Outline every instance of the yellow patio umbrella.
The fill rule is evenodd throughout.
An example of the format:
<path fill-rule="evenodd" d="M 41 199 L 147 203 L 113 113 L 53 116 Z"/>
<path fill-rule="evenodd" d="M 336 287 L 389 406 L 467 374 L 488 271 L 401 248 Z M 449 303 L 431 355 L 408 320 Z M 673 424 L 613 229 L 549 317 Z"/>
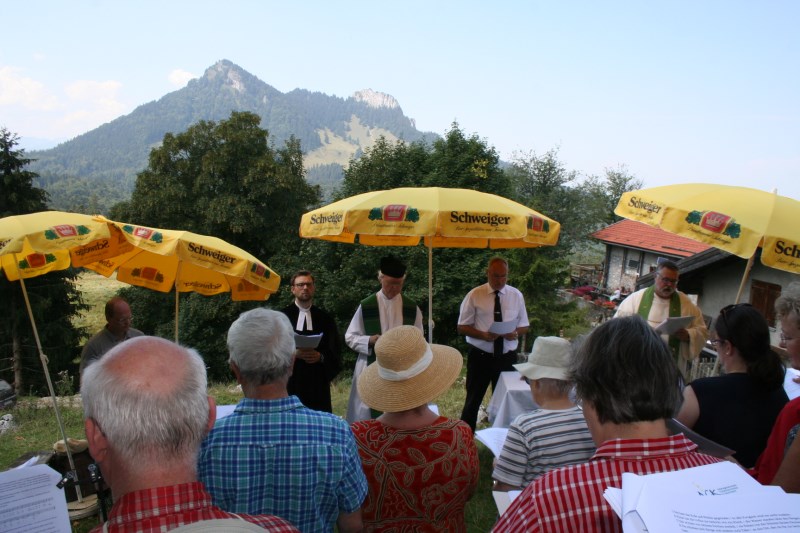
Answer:
<path fill-rule="evenodd" d="M 475 190 L 437 187 L 423 188 L 408 187 L 364 193 L 335 202 L 304 214 L 301 220 L 300 236 L 337 242 L 354 243 L 375 246 L 416 246 L 422 239 L 428 249 L 429 342 L 432 336 L 432 248 L 442 247 L 463 248 L 528 248 L 556 245 L 561 224 L 523 205 L 503 197 Z"/>
<path fill-rule="evenodd" d="M 761 246 L 761 261 L 764 265 L 800 275 L 800 203 L 795 199 L 756 189 L 712 184 L 690 183 L 656 187 L 627 192 L 620 199 L 615 211 L 617 215 L 649 224 L 669 232 L 699 241 L 749 260 L 736 297 L 739 301 L 757 249 Z"/>
<path fill-rule="evenodd" d="M 175 340 L 178 341 L 179 292 L 196 292 L 208 296 L 230 292 L 233 301 L 254 300 L 266 300 L 279 289 L 280 276 L 250 253 L 219 238 L 183 231 L 153 228 L 106 220 L 102 217 L 97 218 L 111 223 L 120 247 L 128 246 L 128 251 L 84 266 L 109 278 L 114 272 L 118 281 L 162 292 L 176 291 Z"/>
<path fill-rule="evenodd" d="M 106 221 L 96 219 L 88 215 L 57 211 L 46 211 L 29 214 L 0 218 L 0 267 L 10 281 L 20 281 L 24 299 L 31 324 L 37 349 L 53 404 L 59 429 L 66 444 L 67 438 L 49 371 L 47 357 L 43 351 L 24 280 L 73 266 L 81 266 L 120 253 L 126 249 L 126 245 L 112 238 L 113 227 Z M 75 466 L 69 446 L 65 446 L 70 467 L 74 472 Z M 77 495 L 81 498 L 80 489 L 76 485 Z"/>

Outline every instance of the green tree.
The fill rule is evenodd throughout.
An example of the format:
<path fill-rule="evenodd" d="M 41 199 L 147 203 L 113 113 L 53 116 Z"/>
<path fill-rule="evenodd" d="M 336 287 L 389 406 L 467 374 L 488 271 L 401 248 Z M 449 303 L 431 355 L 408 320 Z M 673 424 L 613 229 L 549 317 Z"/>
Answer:
<path fill-rule="evenodd" d="M 304 178 L 303 158 L 299 141 L 291 137 L 280 150 L 270 145 L 268 132 L 260 127 L 260 117 L 252 113 L 234 112 L 229 119 L 218 122 L 201 121 L 182 133 L 165 135 L 162 145 L 151 151 L 148 167 L 138 175 L 131 201 L 114 206 L 111 213 L 112 218 L 154 227 L 181 229 L 219 237 L 246 250 L 267 263 L 280 265 L 284 276 L 297 266 L 301 243 L 297 230 L 302 214 L 319 203 L 319 187 L 308 185 Z M 227 377 L 225 339 L 227 328 L 241 311 L 264 303 L 232 302 L 228 296 L 206 297 L 190 293 L 180 297 L 180 341 L 199 349 L 212 367 L 212 377 L 217 377 L 218 368 Z M 171 337 L 173 328 L 174 294 L 171 299 L 131 289 L 125 291 L 137 319 L 137 326 L 146 332 Z M 286 301 L 278 296 L 276 304 Z"/>
<path fill-rule="evenodd" d="M 351 161 L 336 197 L 342 198 L 370 191 L 407 187 L 444 187 L 473 189 L 507 196 L 512 189 L 508 177 L 501 167 L 497 151 L 476 135 L 466 135 L 455 122 L 441 139 L 430 145 L 422 142 L 406 143 L 401 141 L 393 143 L 381 138 L 359 158 Z M 334 315 L 342 329 L 347 327 L 360 300 L 378 289 L 377 272 L 380 257 L 391 254 L 401 257 L 409 266 L 404 292 L 421 306 L 427 325 L 428 273 L 427 251 L 424 246 L 392 248 L 328 243 L 320 241 L 309 241 L 302 251 L 309 265 L 319 265 L 316 274 L 322 279 L 318 282 L 317 301 Z M 464 340 L 455 333 L 461 300 L 471 288 L 486 281 L 485 271 L 488 260 L 497 251 L 453 248 L 438 248 L 433 251 L 433 298 L 434 342 L 460 346 Z M 523 258 L 538 251 L 528 250 L 518 255 Z"/>
<path fill-rule="evenodd" d="M 49 372 L 54 375 L 63 370 L 70 370 L 73 375 L 76 369 L 73 360 L 79 355 L 79 345 L 83 332 L 71 325 L 71 317 L 85 308 L 75 287 L 75 273 L 71 271 L 60 271 L 29 279 L 25 283 L 34 317 L 38 319 L 38 328 L 43 350 L 49 359 Z M 18 394 L 32 392 L 37 393 L 45 391 L 45 379 L 19 282 L 9 282 L 4 276 L 0 278 L 0 301 L 3 305 L 5 318 L 0 325 L 0 376 L 13 384 Z M 5 217 L 46 210 L 47 195 L 44 191 L 33 186 L 33 181 L 38 175 L 24 169 L 32 161 L 25 157 L 24 150 L 16 149 L 20 138 L 5 128 L 0 128 L 0 214 Z"/>

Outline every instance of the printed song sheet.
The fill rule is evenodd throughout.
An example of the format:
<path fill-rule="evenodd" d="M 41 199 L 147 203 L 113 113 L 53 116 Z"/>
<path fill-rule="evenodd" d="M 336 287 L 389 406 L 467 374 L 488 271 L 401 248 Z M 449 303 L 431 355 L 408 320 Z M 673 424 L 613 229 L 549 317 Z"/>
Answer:
<path fill-rule="evenodd" d="M 44 464 L 14 469 L 0 473 L 0 530 L 7 532 L 71 533 L 71 526 L 64 492 L 56 486 L 61 479 L 61 474 Z"/>

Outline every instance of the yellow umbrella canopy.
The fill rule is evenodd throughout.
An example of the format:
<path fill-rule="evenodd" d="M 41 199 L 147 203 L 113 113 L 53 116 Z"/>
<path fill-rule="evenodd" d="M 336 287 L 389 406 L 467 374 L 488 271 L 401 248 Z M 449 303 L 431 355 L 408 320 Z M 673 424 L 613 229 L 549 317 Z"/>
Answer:
<path fill-rule="evenodd" d="M 300 237 L 377 246 L 415 246 L 423 239 L 428 251 L 428 290 L 429 342 L 432 338 L 432 248 L 444 247 L 459 248 L 532 248 L 557 244 L 561 225 L 554 220 L 517 202 L 493 194 L 467 189 L 445 188 L 414 188 L 410 187 L 368 192 L 344 199 L 304 214 L 301 220 Z"/>
<path fill-rule="evenodd" d="M 56 211 L 46 211 L 29 214 L 0 218 L 0 266 L 10 281 L 35 277 L 51 271 L 81 266 L 120 253 L 118 243 L 111 237 L 113 229 L 107 221 L 94 218 L 88 215 Z"/>
<path fill-rule="evenodd" d="M 423 237 L 427 247 L 511 248 L 556 245 L 560 230 L 559 223 L 521 204 L 492 194 L 471 189 L 429 188 L 404 188 L 368 192 L 341 200 L 304 214 L 301 220 L 300 233 L 301 237 L 379 246 L 416 246 Z"/>
<path fill-rule="evenodd" d="M 277 291 L 280 283 L 280 276 L 248 252 L 219 238 L 183 231 L 151 228 L 112 221 L 121 242 L 130 245 L 128 252 L 85 266 L 108 277 L 115 272 L 119 281 L 163 292 L 170 292 L 174 286 L 179 292 L 197 292 L 207 296 L 231 291 L 233 300 L 264 300 Z"/>
<path fill-rule="evenodd" d="M 279 289 L 280 276 L 248 252 L 219 238 L 183 231 L 153 228 L 111 221 L 119 248 L 129 247 L 127 252 L 89 264 L 84 266 L 109 278 L 114 272 L 118 281 L 166 293 L 176 288 L 176 312 L 175 335 L 178 339 L 178 292 L 197 292 L 206 296 L 230 292 L 233 300 L 266 300 Z"/>
<path fill-rule="evenodd" d="M 696 240 L 744 258 L 748 258 L 751 266 L 757 247 L 762 246 L 761 261 L 765 266 L 800 274 L 800 202 L 791 198 L 751 188 L 699 183 L 689 183 L 650 188 L 627 192 L 621 198 L 615 210 L 617 215 L 649 224 L 669 232 Z M 747 269 L 737 296 L 738 301 L 748 273 Z"/>
<path fill-rule="evenodd" d="M 101 260 L 120 252 L 119 244 L 112 236 L 113 228 L 107 221 L 99 220 L 87 215 L 57 211 L 45 211 L 30 214 L 5 217 L 0 220 L 0 267 L 10 281 L 20 281 L 37 348 L 53 403 L 60 432 L 65 442 L 67 438 L 48 368 L 46 356 L 43 351 L 24 280 L 73 266 L 81 266 L 89 262 Z M 68 445 L 67 454 L 71 470 L 76 470 Z"/>

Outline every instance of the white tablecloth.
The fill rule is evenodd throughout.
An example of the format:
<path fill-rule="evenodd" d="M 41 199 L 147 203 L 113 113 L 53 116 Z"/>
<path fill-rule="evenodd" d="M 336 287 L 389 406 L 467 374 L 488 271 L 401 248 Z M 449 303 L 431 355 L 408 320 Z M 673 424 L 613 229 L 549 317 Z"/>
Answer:
<path fill-rule="evenodd" d="M 534 402 L 530 390 L 530 386 L 521 379 L 521 374 L 517 371 L 501 372 L 497 385 L 487 409 L 489 420 L 493 427 L 508 427 L 515 417 L 519 414 L 539 408 Z"/>

